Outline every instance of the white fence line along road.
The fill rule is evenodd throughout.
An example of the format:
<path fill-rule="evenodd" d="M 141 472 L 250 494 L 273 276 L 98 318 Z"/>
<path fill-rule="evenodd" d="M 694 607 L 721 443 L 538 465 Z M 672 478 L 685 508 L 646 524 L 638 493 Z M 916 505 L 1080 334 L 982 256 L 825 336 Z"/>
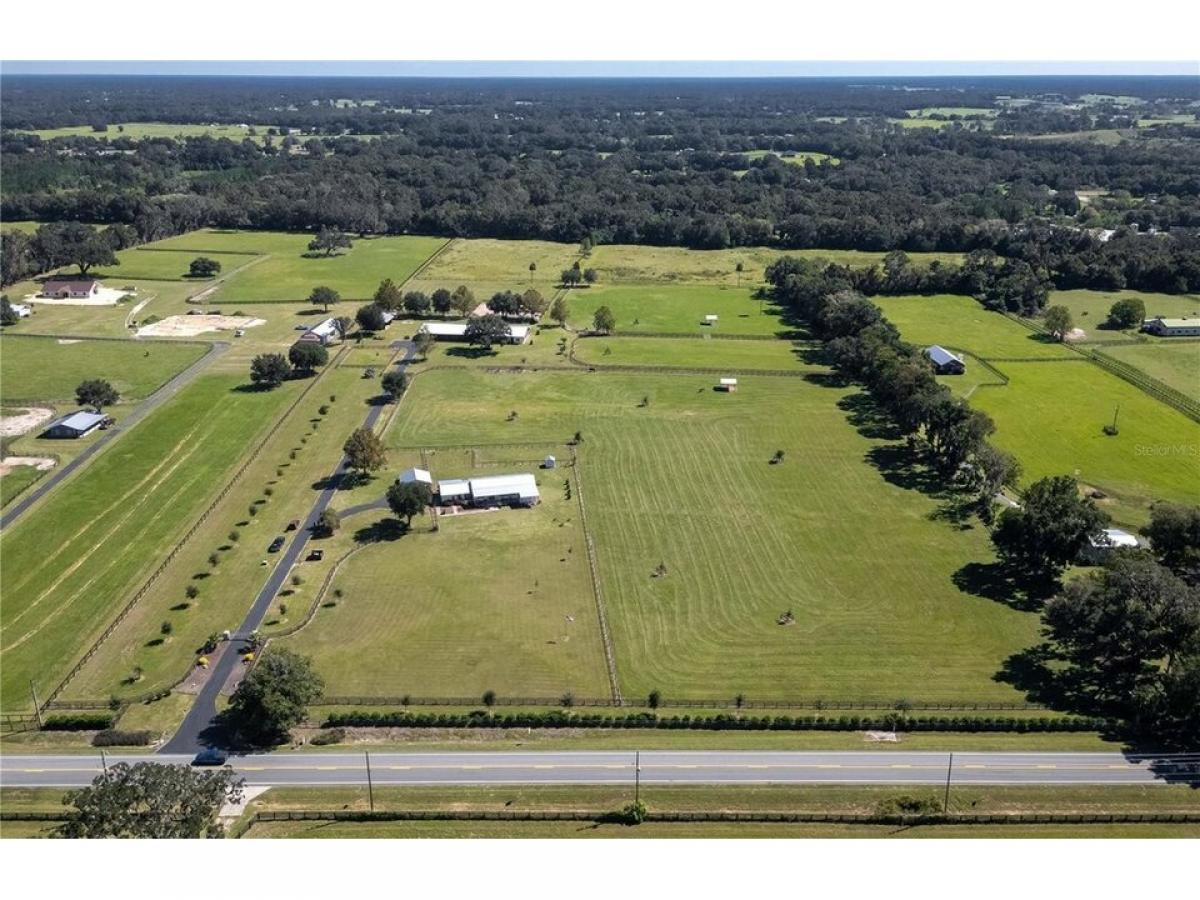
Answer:
<path fill-rule="evenodd" d="M 949 773 L 952 785 L 1145 785 L 1178 783 L 1195 785 L 1200 808 L 1200 753 L 1137 755 L 1114 753 L 956 753 L 941 752 L 863 751 L 859 752 L 649 751 L 639 754 L 642 784 L 840 784 L 945 785 Z M 439 753 L 375 752 L 370 757 L 373 785 L 633 784 L 635 755 L 632 751 L 514 752 L 459 751 Z M 272 752 L 231 756 L 228 764 L 252 786 L 325 786 L 366 785 L 365 755 L 361 753 Z M 76 786 L 89 784 L 102 770 L 99 752 L 94 756 L 0 756 L 0 784 L 5 787 Z M 190 754 L 106 755 L 108 766 L 120 762 L 152 762 L 185 765 L 191 762 Z"/>

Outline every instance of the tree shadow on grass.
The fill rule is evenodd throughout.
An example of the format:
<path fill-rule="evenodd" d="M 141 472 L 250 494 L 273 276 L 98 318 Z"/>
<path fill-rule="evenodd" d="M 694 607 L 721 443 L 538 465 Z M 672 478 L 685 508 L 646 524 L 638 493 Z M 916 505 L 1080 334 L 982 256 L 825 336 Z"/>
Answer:
<path fill-rule="evenodd" d="M 478 359 L 488 356 L 499 356 L 498 352 L 492 348 L 474 347 L 451 347 L 446 352 L 446 356 L 470 359 Z"/>
<path fill-rule="evenodd" d="M 397 518 L 385 518 L 355 531 L 354 536 L 355 543 L 364 544 L 387 542 L 398 540 L 408 532 L 408 526 Z"/>
<path fill-rule="evenodd" d="M 1058 586 L 1054 579 L 1034 576 L 1001 562 L 984 563 L 971 561 L 953 573 L 952 582 L 963 592 L 1002 603 L 1018 611 L 1031 612 L 1040 611 L 1046 600 L 1053 596 Z"/>
<path fill-rule="evenodd" d="M 930 497 L 957 501 L 962 496 L 957 491 L 947 488 L 944 477 L 935 471 L 921 464 L 905 446 L 898 444 L 885 444 L 870 448 L 864 457 L 881 475 L 886 482 L 906 490 L 918 491 Z"/>
<path fill-rule="evenodd" d="M 883 440 L 900 440 L 903 436 L 900 430 L 890 416 L 880 409 L 871 397 L 867 393 L 859 392 L 842 398 L 837 404 L 838 408 L 846 412 L 848 421 L 864 437 Z"/>

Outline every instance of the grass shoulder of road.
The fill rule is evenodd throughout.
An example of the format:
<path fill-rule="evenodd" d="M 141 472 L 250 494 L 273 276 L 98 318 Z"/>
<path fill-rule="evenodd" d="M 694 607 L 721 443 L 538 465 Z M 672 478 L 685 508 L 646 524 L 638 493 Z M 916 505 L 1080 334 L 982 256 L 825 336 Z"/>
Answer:
<path fill-rule="evenodd" d="M 222 479 L 233 469 L 255 436 L 265 430 L 300 386 L 294 383 L 272 392 L 246 390 L 244 375 L 204 374 L 119 439 L 95 461 L 0 536 L 6 563 L 0 576 L 5 602 L 2 626 L 4 665 L 1 698 L 5 709 L 15 711 L 29 707 L 29 681 L 35 680 L 44 698 L 132 594 L 138 583 L 167 553 Z"/>
<path fill-rule="evenodd" d="M 64 339 L 60 338 L 6 334 L 0 341 L 0 401 L 10 404 L 23 400 L 44 401 L 70 401 L 79 383 L 89 379 L 103 379 L 109 381 L 125 401 L 143 399 L 208 352 L 207 343 L 195 343 Z"/>
<path fill-rule="evenodd" d="M 277 822 L 256 824 L 243 836 L 255 839 L 282 838 L 366 839 L 371 838 L 404 839 L 450 839 L 459 838 L 504 839 L 623 838 L 632 839 L 669 838 L 677 839 L 821 838 L 996 839 L 1024 839 L 1075 838 L 1103 839 L 1200 838 L 1200 826 L 1164 824 L 938 826 L 841 825 L 764 823 L 644 823 L 636 827 L 585 822 L 433 822 Z"/>
<path fill-rule="evenodd" d="M 288 522 L 305 519 L 320 489 L 340 459 L 342 444 L 367 414 L 366 398 L 375 388 L 365 385 L 354 370 L 331 369 L 314 380 L 286 384 L 284 402 L 307 390 L 304 398 L 257 455 L 234 487 L 155 582 L 150 590 L 68 687 L 65 698 L 123 698 L 169 687 L 184 675 L 210 633 L 237 629 L 276 560 L 266 549 L 276 535 L 287 535 Z M 294 575 L 302 583 L 286 585 L 267 619 L 295 621 L 303 615 L 333 558 L 320 562 L 298 562 Z M 171 624 L 171 633 L 163 638 L 161 623 Z"/>

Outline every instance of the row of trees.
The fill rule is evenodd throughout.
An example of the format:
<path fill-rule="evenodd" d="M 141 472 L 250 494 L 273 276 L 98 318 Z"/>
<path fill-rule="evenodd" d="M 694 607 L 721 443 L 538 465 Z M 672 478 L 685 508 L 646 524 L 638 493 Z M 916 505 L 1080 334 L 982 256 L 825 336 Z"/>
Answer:
<path fill-rule="evenodd" d="M 318 368 L 325 365 L 329 358 L 328 350 L 319 343 L 297 342 L 289 350 L 287 356 L 277 353 L 259 354 L 251 360 L 250 377 L 253 384 L 264 389 L 274 389 L 290 378 L 310 375 Z"/>
<path fill-rule="evenodd" d="M 985 442 L 996 426 L 985 412 L 976 410 L 937 381 L 933 367 L 920 349 L 901 340 L 897 330 L 883 315 L 878 307 L 848 285 L 840 268 L 793 258 L 782 258 L 769 266 L 766 275 L 777 302 L 811 327 L 825 342 L 828 355 L 841 373 L 864 384 L 880 408 L 886 412 L 904 436 L 925 446 L 930 463 L 945 478 L 967 484 L 978 496 L 980 514 L 989 519 L 995 494 L 1002 486 L 1014 484 L 1021 470 L 1015 458 Z"/>
<path fill-rule="evenodd" d="M 116 253 L 139 242 L 139 236 L 133 228 L 125 224 L 115 224 L 102 229 L 76 222 L 60 222 L 40 226 L 35 232 L 29 233 L 14 229 L 7 229 L 0 233 L 0 283 L 8 285 L 66 265 L 76 265 L 82 275 L 96 267 L 120 265 Z"/>

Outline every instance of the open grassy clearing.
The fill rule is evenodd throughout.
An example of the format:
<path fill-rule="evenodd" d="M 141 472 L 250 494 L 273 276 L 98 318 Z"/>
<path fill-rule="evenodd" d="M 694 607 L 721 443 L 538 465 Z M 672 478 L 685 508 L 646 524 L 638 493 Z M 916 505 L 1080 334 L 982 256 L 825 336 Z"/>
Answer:
<path fill-rule="evenodd" d="M 788 341 L 733 340 L 690 338 L 616 337 L 580 338 L 574 345 L 576 359 L 581 362 L 602 366 L 608 365 L 665 366 L 684 368 L 710 368 L 788 370 L 797 368 L 797 349 Z"/>
<path fill-rule="evenodd" d="M 72 400 L 77 385 L 89 378 L 107 379 L 126 400 L 143 399 L 207 352 L 207 347 L 198 343 L 133 342 L 77 340 L 66 344 L 60 339 L 12 334 L 0 338 L 0 400 L 7 404 L 19 400 Z"/>
<path fill-rule="evenodd" d="M 890 321 L 897 326 L 905 340 L 920 345 L 938 344 L 951 348 L 966 350 L 981 358 L 1075 358 L 1075 353 L 1045 335 L 1032 331 L 998 313 L 988 310 L 972 298 L 959 295 L 873 297 L 872 302 L 879 306 Z"/>
<path fill-rule="evenodd" d="M 1195 504 L 1200 501 L 1200 482 L 1196 477 L 1196 463 L 1200 441 L 1200 425 L 1120 379 L 1085 361 L 1056 363 L 1004 363 L 999 367 L 1012 379 L 1006 387 L 983 387 L 972 396 L 971 403 L 989 413 L 998 423 L 994 443 L 1016 454 L 1023 466 L 1025 483 L 1048 475 L 1075 474 L 1083 483 L 1103 490 L 1110 498 L 1101 503 L 1120 523 L 1138 526 L 1147 520 L 1151 503 L 1163 499 Z M 1101 427 L 1110 423 L 1119 406 L 1119 435 L 1105 436 Z"/>
<path fill-rule="evenodd" d="M 681 285 L 648 284 L 644 285 L 602 285 L 566 293 L 570 324 L 579 329 L 590 329 L 595 311 L 601 306 L 607 306 L 615 313 L 617 332 L 759 335 L 774 335 L 793 331 L 781 321 L 779 309 L 769 302 L 754 300 L 750 287 L 721 286 L 697 284 Z M 705 315 L 716 315 L 720 318 L 713 324 L 705 323 Z M 746 281 L 757 278 L 762 273 L 747 274 Z"/>
<path fill-rule="evenodd" d="M 861 434 L 846 419 L 862 412 L 862 398 L 849 389 L 826 387 L 815 369 L 813 380 L 746 377 L 737 395 L 715 394 L 706 376 L 486 374 L 465 370 L 419 377 L 387 438 L 392 444 L 475 444 L 496 441 L 560 441 L 579 430 L 588 523 L 595 539 L 623 690 L 627 696 L 644 696 L 653 687 L 675 697 L 733 696 L 844 699 L 1013 700 L 1017 694 L 991 679 L 1004 657 L 1029 643 L 1036 632 L 1036 618 L 958 589 L 954 574 L 971 562 L 986 562 L 992 556 L 985 532 L 934 520 L 939 502 L 912 488 L 922 483 L 897 445 Z M 791 608 L 797 624 L 780 627 L 775 619 Z M 788 458 L 780 467 L 766 462 L 778 447 Z M 668 567 L 666 577 L 653 577 L 659 562 Z"/>
<path fill-rule="evenodd" d="M 272 568 L 261 561 L 277 562 L 266 550 L 275 535 L 289 535 L 284 529 L 292 519 L 304 519 L 325 479 L 337 464 L 345 437 L 360 424 L 367 411 L 364 401 L 377 385 L 362 382 L 357 371 L 336 369 L 323 374 L 272 440 L 255 457 L 242 478 L 109 639 L 103 651 L 94 656 L 69 685 L 65 698 L 125 697 L 168 687 L 183 676 L 208 634 L 238 627 Z M 293 623 L 303 616 L 335 553 L 320 563 L 299 562 L 295 571 L 305 580 L 301 586 L 287 585 L 278 602 L 288 605 L 286 614 L 274 607 L 269 618 Z M 160 624 L 170 620 L 174 629 L 168 640 L 161 642 Z M 310 381 L 287 385 L 290 397 L 309 386 Z M 130 680 L 135 665 L 142 670 L 141 680 Z M 199 590 L 196 598 L 186 597 L 189 585 Z M 214 567 L 208 557 L 215 552 L 219 563 Z"/>
<path fill-rule="evenodd" d="M 307 242 L 313 238 L 311 234 L 270 231 L 258 231 L 227 229 L 201 229 L 154 242 L 149 246 L 160 249 L 200 254 L 223 254 L 258 255 L 305 253 Z M 220 260 L 224 264 L 228 261 Z"/>
<path fill-rule="evenodd" d="M 581 696 L 608 696 L 607 678 L 577 501 L 565 492 L 570 469 L 537 471 L 543 501 L 538 507 L 440 518 L 437 533 L 426 531 L 428 521 L 415 521 L 413 533 L 392 540 L 382 539 L 358 552 L 341 570 L 332 585 L 345 593 L 334 608 L 321 609 L 313 623 L 281 644 L 311 656 L 333 695 L 478 695 L 488 689 L 556 696 L 570 690 Z M 528 461 L 473 467 L 469 452 L 440 452 L 430 463 L 435 479 L 535 469 Z M 525 458 L 541 458 L 545 448 L 530 448 Z M 371 518 L 346 526 L 371 530 Z M 409 461 L 401 454 L 393 454 L 397 468 Z"/>
<path fill-rule="evenodd" d="M 810 158 L 816 164 L 823 164 L 827 162 L 832 165 L 840 165 L 840 159 L 825 153 L 816 151 L 796 151 L 752 150 L 739 154 L 750 160 L 755 160 L 770 156 L 776 156 L 786 163 L 803 167 Z"/>
<path fill-rule="evenodd" d="M 1140 298 L 1145 304 L 1147 319 L 1157 316 L 1180 317 L 1200 315 L 1200 297 L 1192 295 L 1173 295 L 1123 290 L 1110 292 L 1076 290 L 1052 292 L 1046 306 L 1065 305 L 1072 313 L 1076 327 L 1084 330 L 1088 342 L 1125 341 L 1137 334 L 1137 328 L 1127 331 L 1105 328 L 1104 324 L 1111 306 L 1119 300 L 1130 298 Z"/>
<path fill-rule="evenodd" d="M 123 138 L 138 140 L 154 138 L 181 138 L 205 136 L 215 138 L 225 138 L 237 141 L 250 139 L 262 144 L 269 126 L 256 126 L 257 135 L 250 134 L 251 127 L 225 124 L 185 124 L 158 122 L 132 122 L 122 124 L 112 123 L 106 132 L 97 132 L 90 126 L 69 126 L 25 132 L 34 134 L 45 140 L 67 137 L 86 137 L 111 141 Z"/>
<path fill-rule="evenodd" d="M 997 109 L 985 107 L 943 106 L 941 107 L 927 107 L 919 109 L 911 109 L 907 110 L 910 116 L 918 118 L 927 118 L 933 116 L 956 116 L 964 118 L 969 117 L 994 117 L 999 114 Z"/>
<path fill-rule="evenodd" d="M 117 255 L 120 265 L 94 270 L 88 274 L 106 281 L 108 287 L 121 287 L 129 280 L 168 281 L 185 281 L 201 287 L 212 279 L 189 278 L 189 265 L 199 254 L 178 250 L 152 249 L 158 245 L 151 245 L 151 249 L 141 247 L 120 251 Z M 225 271 L 247 260 L 239 256 L 231 259 L 220 260 Z M 72 267 L 62 269 L 63 274 L 76 274 L 77 270 Z"/>
<path fill-rule="evenodd" d="M 884 252 L 826 249 L 786 250 L 762 247 L 745 247 L 722 250 L 697 250 L 675 247 L 659 247 L 640 245 L 598 245 L 580 265 L 596 268 L 601 286 L 616 283 L 660 284 L 665 283 L 696 283 L 723 284 L 731 287 L 762 284 L 766 266 L 783 255 L 824 260 L 841 264 L 864 267 L 883 263 Z M 923 265 L 936 261 L 956 264 L 963 256 L 955 253 L 914 253 L 908 255 L 914 264 Z M 735 269 L 739 261 L 745 270 L 739 275 Z"/>
<path fill-rule="evenodd" d="M 335 288 L 346 299 L 369 300 L 383 279 L 390 278 L 401 284 L 423 262 L 444 243 L 444 239 L 421 237 L 378 237 L 355 240 L 351 249 L 332 256 L 306 256 L 311 234 L 288 234 L 285 242 L 276 235 L 264 241 L 261 233 L 245 232 L 243 247 L 249 249 L 269 243 L 272 247 L 269 258 L 245 269 L 221 284 L 212 302 L 229 305 L 242 301 L 303 301 L 315 286 L 323 285 Z M 204 235 L 187 235 L 192 244 L 207 239 Z"/>
<path fill-rule="evenodd" d="M 253 436 L 267 424 L 297 388 L 291 385 L 272 393 L 238 390 L 245 378 L 205 374 L 115 443 L 82 472 L 0 536 L 0 548 L 9 562 L 0 573 L 0 586 L 6 600 L 0 625 L 4 666 L 0 700 L 6 710 L 28 707 L 29 680 L 34 678 L 45 695 L 128 597 L 136 584 L 166 553 L 179 533 L 204 504 L 222 478 L 241 457 Z"/>
<path fill-rule="evenodd" d="M 1148 375 L 1195 399 L 1200 399 L 1200 343 L 1172 343 L 1168 339 L 1143 344 L 1111 347 L 1103 349 L 1104 354 L 1140 369 Z"/>
<path fill-rule="evenodd" d="M 10 221 L 0 222 L 0 231 L 20 231 L 32 234 L 42 225 L 46 223 L 40 221 L 26 220 L 19 220 L 15 221 Z"/>

